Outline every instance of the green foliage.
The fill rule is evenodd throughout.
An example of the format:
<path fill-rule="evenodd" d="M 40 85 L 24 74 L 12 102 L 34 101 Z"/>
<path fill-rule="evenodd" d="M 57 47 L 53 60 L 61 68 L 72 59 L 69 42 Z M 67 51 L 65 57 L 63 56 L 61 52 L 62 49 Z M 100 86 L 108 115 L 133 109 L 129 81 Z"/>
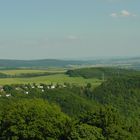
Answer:
<path fill-rule="evenodd" d="M 125 127 L 123 122 L 123 118 L 120 118 L 120 116 L 116 109 L 113 108 L 109 106 L 105 107 L 103 107 L 96 112 L 91 112 L 89 113 L 80 120 L 82 123 L 99 128 L 102 130 L 102 135 L 108 140 L 119 140 L 117 139 L 124 140 L 134 140 L 134 137 L 131 136 L 131 133 L 127 132 L 128 131 L 124 129 Z"/>
<path fill-rule="evenodd" d="M 66 113 L 71 116 L 77 116 L 81 114 L 82 113 L 86 112 L 88 110 L 93 110 L 93 107 L 92 102 L 88 101 L 82 97 L 81 97 L 77 95 L 73 92 L 69 90 L 69 91 L 66 89 L 61 90 L 57 89 L 52 91 L 47 91 L 49 92 L 45 95 L 45 99 L 46 97 L 48 101 L 53 102 L 59 104 L 62 109 L 62 111 Z"/>
<path fill-rule="evenodd" d="M 87 124 L 78 124 L 80 125 L 76 125 L 76 126 L 71 133 L 71 140 L 105 140 L 105 139 L 102 134 L 101 131 L 102 130 L 94 126 L 91 126 Z"/>
<path fill-rule="evenodd" d="M 66 124 L 69 120 L 70 121 L 69 117 L 65 115 L 61 112 L 59 108 L 54 105 L 50 105 L 45 101 L 36 99 L 34 100 L 27 100 L 17 101 L 13 102 L 7 106 L 2 115 L 1 120 L 2 120 L 0 126 L 1 126 L 0 131 L 0 137 L 4 139 L 30 139 L 30 140 L 34 139 L 38 140 L 51 139 L 59 139 L 59 138 L 64 136 L 64 131 L 66 128 Z"/>
<path fill-rule="evenodd" d="M 72 70 L 69 70 L 65 73 L 71 77 L 80 77 L 89 78 L 93 78 L 102 79 L 102 80 L 114 77 L 118 77 L 132 75 L 140 75 L 140 72 L 138 71 L 124 69 L 114 68 L 104 67 L 101 67 L 97 68 L 84 68 Z"/>
<path fill-rule="evenodd" d="M 6 91 L 8 93 L 12 91 L 13 89 L 14 91 L 14 87 L 9 85 L 4 85 L 6 86 L 3 86 L 4 91 Z"/>
<path fill-rule="evenodd" d="M 114 78 L 109 80 L 105 82 L 100 86 L 95 89 L 92 93 L 91 96 L 92 99 L 97 101 L 101 103 L 102 104 L 110 104 L 117 108 L 124 114 L 127 116 L 134 116 L 140 114 L 140 108 L 139 110 L 140 102 L 140 78 L 139 76 L 135 77 L 136 76 L 129 76 L 131 77 Z"/>

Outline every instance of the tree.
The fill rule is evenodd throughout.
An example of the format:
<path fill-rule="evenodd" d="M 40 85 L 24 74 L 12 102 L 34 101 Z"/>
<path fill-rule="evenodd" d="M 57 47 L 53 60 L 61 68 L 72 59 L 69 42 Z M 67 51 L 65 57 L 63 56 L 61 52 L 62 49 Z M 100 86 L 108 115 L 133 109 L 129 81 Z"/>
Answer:
<path fill-rule="evenodd" d="M 105 139 L 102 134 L 102 130 L 101 129 L 94 126 L 93 126 L 86 124 L 78 124 L 78 126 L 77 124 L 71 133 L 71 140 L 105 140 Z"/>
<path fill-rule="evenodd" d="M 66 130 L 66 124 L 70 121 L 69 117 L 62 113 L 58 107 L 54 105 L 51 105 L 47 102 L 42 100 L 36 99 L 32 100 L 25 100 L 13 102 L 7 108 L 3 113 L 2 115 L 1 122 L 0 127 L 1 125 L 1 132 L 0 139 L 4 138 L 6 140 L 12 139 L 17 140 L 34 140 L 32 139 L 41 140 L 50 139 L 55 140 L 61 138 L 66 135 L 64 129 L 65 128 Z"/>
<path fill-rule="evenodd" d="M 123 118 L 121 118 L 117 110 L 114 108 L 110 106 L 106 106 L 101 108 L 97 111 L 92 113 L 91 112 L 86 115 L 87 116 L 82 117 L 80 121 L 83 123 L 93 126 L 97 126 L 95 127 L 102 129 L 102 133 L 103 135 L 106 139 L 107 140 L 134 140 L 133 136 L 132 138 L 131 136 L 131 132 L 130 134 L 127 130 L 123 129 L 125 128 L 123 121 Z"/>

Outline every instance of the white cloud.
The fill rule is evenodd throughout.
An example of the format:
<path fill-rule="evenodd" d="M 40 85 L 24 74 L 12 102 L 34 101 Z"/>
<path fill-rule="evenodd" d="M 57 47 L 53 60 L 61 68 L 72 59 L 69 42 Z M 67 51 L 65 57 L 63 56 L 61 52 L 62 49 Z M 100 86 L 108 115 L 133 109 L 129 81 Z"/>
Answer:
<path fill-rule="evenodd" d="M 78 38 L 78 37 L 73 35 L 69 35 L 67 38 L 67 39 L 72 40 L 77 40 Z"/>
<path fill-rule="evenodd" d="M 127 17 L 131 16 L 131 13 L 130 12 L 126 10 L 122 10 L 120 14 L 122 16 Z"/>
<path fill-rule="evenodd" d="M 118 16 L 117 13 L 113 13 L 112 12 L 111 17 L 115 17 L 114 18 Z"/>
<path fill-rule="evenodd" d="M 134 14 L 130 12 L 127 10 L 123 10 L 117 13 L 117 12 L 110 13 L 112 14 L 110 16 L 114 18 L 119 17 L 136 17 L 136 14 Z"/>

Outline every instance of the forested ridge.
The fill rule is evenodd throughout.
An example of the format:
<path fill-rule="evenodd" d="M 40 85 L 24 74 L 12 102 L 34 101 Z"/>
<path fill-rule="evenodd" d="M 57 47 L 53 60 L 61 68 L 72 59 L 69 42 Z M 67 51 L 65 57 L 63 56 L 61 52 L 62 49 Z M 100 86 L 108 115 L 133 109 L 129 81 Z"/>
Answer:
<path fill-rule="evenodd" d="M 132 75 L 131 76 L 117 77 L 110 78 L 99 86 L 93 89 L 90 83 L 85 86 L 78 86 L 67 83 L 63 85 L 58 84 L 54 86 L 53 84 L 51 85 L 42 84 L 38 85 L 36 84 L 6 85 L 1 87 L 0 98 L 0 139 L 8 140 L 12 139 L 13 140 L 70 140 L 134 140 L 140 140 L 140 77 Z"/>
<path fill-rule="evenodd" d="M 103 79 L 107 80 L 108 78 L 126 76 L 134 75 L 135 77 L 136 75 L 140 76 L 140 72 L 132 69 L 125 69 L 114 67 L 88 67 L 90 68 L 85 68 L 70 70 L 67 71 L 66 74 L 72 77 L 81 77 L 81 76 L 85 78 L 94 78 Z"/>

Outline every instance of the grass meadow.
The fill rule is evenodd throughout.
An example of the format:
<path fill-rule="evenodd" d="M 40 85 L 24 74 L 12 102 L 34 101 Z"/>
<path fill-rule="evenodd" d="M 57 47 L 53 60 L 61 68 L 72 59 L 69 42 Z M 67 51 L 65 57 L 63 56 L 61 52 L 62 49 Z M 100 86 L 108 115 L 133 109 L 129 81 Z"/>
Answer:
<path fill-rule="evenodd" d="M 52 83 L 55 84 L 57 83 L 62 84 L 66 82 L 67 83 L 79 85 L 87 85 L 85 84 L 90 83 L 94 86 L 97 86 L 101 84 L 102 81 L 98 79 L 85 79 L 81 77 L 69 77 L 68 75 L 64 74 L 54 74 L 56 75 L 42 76 L 37 77 L 25 78 L 0 78 L 0 85 L 13 84 L 20 84 L 35 83 L 43 83 L 48 84 Z M 16 74 L 15 72 L 14 70 L 14 74 Z M 19 71 L 18 72 L 19 74 Z"/>

